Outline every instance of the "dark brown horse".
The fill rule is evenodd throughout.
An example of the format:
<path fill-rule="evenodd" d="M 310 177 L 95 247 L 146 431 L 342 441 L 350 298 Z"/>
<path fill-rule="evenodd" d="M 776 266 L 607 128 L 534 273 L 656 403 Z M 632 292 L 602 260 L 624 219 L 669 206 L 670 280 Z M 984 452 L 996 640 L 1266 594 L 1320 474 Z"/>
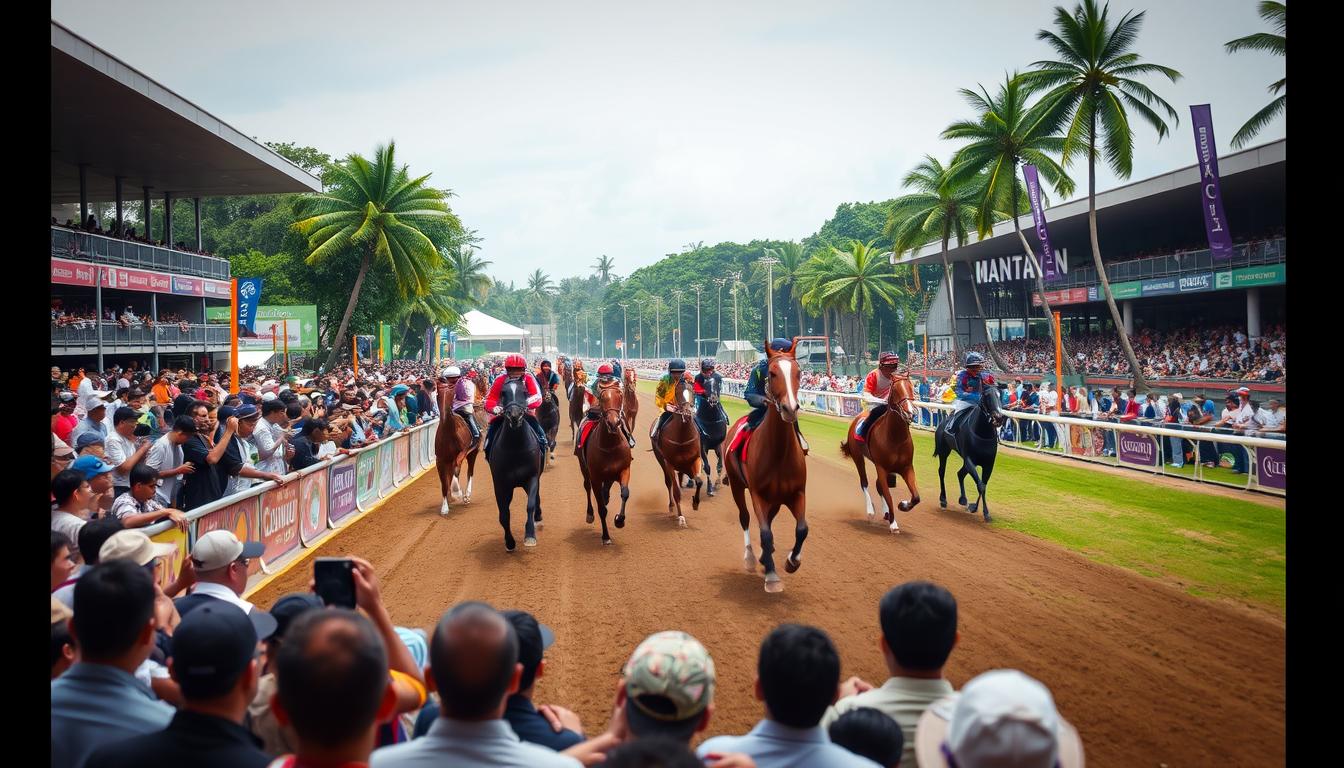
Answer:
<path fill-rule="evenodd" d="M 873 462 L 878 480 L 878 491 L 883 503 L 883 519 L 890 523 L 889 530 L 894 533 L 901 532 L 893 510 L 909 511 L 920 502 L 913 466 L 914 446 L 910 425 L 914 412 L 914 398 L 912 385 L 908 376 L 894 376 L 887 400 L 888 409 L 875 424 L 868 424 L 864 441 L 857 440 L 855 431 L 862 416 L 857 416 L 851 421 L 846 440 L 839 445 L 842 455 L 853 460 L 856 467 L 869 521 L 875 518 L 875 510 L 868 489 L 865 458 Z M 890 488 L 894 483 L 894 474 L 901 474 L 911 492 L 911 498 L 893 506 Z"/>
<path fill-rule="evenodd" d="M 573 382 L 573 374 L 570 362 L 568 358 L 562 357 L 558 360 L 557 367 L 557 372 L 561 378 L 565 390 L 568 391 Z"/>
<path fill-rule="evenodd" d="M 801 370 L 795 357 L 796 339 L 790 351 L 780 352 L 771 349 L 767 339 L 768 372 L 765 395 L 767 403 L 764 419 L 751 437 L 744 462 L 740 450 L 731 450 L 726 463 L 727 478 L 737 507 L 744 538 L 744 565 L 748 572 L 754 571 L 745 494 L 749 490 L 761 540 L 762 552 L 759 561 L 764 568 L 765 590 L 770 593 L 783 591 L 783 584 L 775 568 L 772 523 L 782 506 L 788 506 L 796 521 L 794 547 L 785 560 L 785 570 L 793 574 L 800 566 L 801 549 L 808 533 L 805 504 L 806 466 L 802 449 L 794 430 L 800 408 L 798 394 Z M 729 431 L 730 446 L 749 417 L 743 416 Z"/>
<path fill-rule="evenodd" d="M 637 372 L 632 368 L 626 368 L 623 373 L 623 417 L 625 421 L 627 430 L 631 435 L 635 434 L 634 429 L 635 421 L 639 408 L 637 397 Z"/>
<path fill-rule="evenodd" d="M 578 453 L 587 501 L 586 523 L 593 523 L 593 495 L 597 498 L 602 527 L 602 541 L 604 545 L 612 545 L 607 523 L 608 506 L 612 482 L 620 482 L 621 509 L 614 521 L 616 528 L 623 528 L 625 523 L 625 510 L 629 495 L 629 481 L 632 456 L 629 445 L 621 429 L 623 416 L 621 405 L 622 395 L 620 387 L 613 383 L 599 388 L 598 405 L 602 415 Z"/>
<path fill-rule="evenodd" d="M 471 497 L 475 462 L 479 451 L 479 445 L 472 446 L 471 433 L 464 419 L 452 411 L 453 389 L 444 382 L 437 382 L 437 394 L 441 417 L 435 433 L 435 446 L 436 468 L 441 484 L 441 515 L 448 515 L 450 495 L 458 496 L 463 505 L 469 503 Z M 465 459 L 467 470 L 465 484 L 459 484 L 458 472 Z"/>
<path fill-rule="evenodd" d="M 576 456 L 581 427 L 584 420 L 586 396 L 586 390 L 582 377 L 576 377 L 574 383 L 566 389 L 567 395 L 568 414 L 572 436 Z"/>
<path fill-rule="evenodd" d="M 701 482 L 700 473 L 702 459 L 699 431 L 693 417 L 694 387 L 692 382 L 683 377 L 674 384 L 675 414 L 663 425 L 653 446 L 655 457 L 662 467 L 669 498 L 669 513 L 675 512 L 679 526 L 686 527 L 686 520 L 681 510 L 681 488 L 678 479 L 678 473 L 694 477 L 695 491 L 692 501 L 692 510 L 699 510 Z"/>

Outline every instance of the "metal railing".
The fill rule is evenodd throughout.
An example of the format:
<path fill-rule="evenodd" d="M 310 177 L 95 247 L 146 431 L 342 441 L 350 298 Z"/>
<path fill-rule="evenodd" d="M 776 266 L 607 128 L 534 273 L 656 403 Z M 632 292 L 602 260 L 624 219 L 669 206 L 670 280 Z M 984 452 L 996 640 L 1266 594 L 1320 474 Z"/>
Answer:
<path fill-rule="evenodd" d="M 174 347 L 215 348 L 227 347 L 230 341 L 230 328 L 226 325 L 187 324 L 185 330 L 177 323 L 157 323 L 152 327 L 142 324 L 123 327 L 117 322 L 105 321 L 96 324 L 92 320 L 61 326 L 51 324 L 51 345 L 52 349 L 77 348 L 92 348 L 98 346 L 98 329 L 102 330 L 102 343 L 105 350 L 114 350 L 120 348 L 150 348 L 154 346 L 156 335 L 159 349 L 169 349 Z"/>
<path fill-rule="evenodd" d="M 1124 282 L 1183 274 L 1199 271 L 1228 270 L 1243 267 L 1286 262 L 1286 237 L 1235 245 L 1230 259 L 1215 262 L 1209 249 L 1118 262 L 1107 265 L 1107 277 L 1112 282 Z M 1062 279 L 1050 283 L 1046 288 L 1053 289 L 1088 286 L 1100 283 L 1094 267 L 1080 267 L 1071 271 Z"/>
<path fill-rule="evenodd" d="M 184 252 L 178 250 L 51 226 L 51 257 L 123 266 L 224 280 L 230 279 L 229 262 L 225 259 Z"/>

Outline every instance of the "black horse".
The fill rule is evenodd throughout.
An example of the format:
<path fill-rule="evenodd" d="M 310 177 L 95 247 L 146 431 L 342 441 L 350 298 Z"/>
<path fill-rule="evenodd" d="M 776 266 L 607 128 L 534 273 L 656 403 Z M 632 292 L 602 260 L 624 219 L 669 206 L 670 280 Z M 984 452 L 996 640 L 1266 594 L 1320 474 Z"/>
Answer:
<path fill-rule="evenodd" d="M 991 476 L 997 453 L 999 429 L 1007 417 L 1001 409 L 997 388 L 986 386 L 979 404 L 962 417 L 954 435 L 949 438 L 945 430 L 950 419 L 944 419 L 935 432 L 935 455 L 939 460 L 940 496 L 939 501 L 942 508 L 947 506 L 944 473 L 949 454 L 954 451 L 962 457 L 963 465 L 957 474 L 961 493 L 958 503 L 966 507 L 967 501 L 964 481 L 968 473 L 976 484 L 978 495 L 977 501 L 968 505 L 969 512 L 974 513 L 980 508 L 985 522 L 991 521 L 985 497 L 987 484 Z"/>
<path fill-rule="evenodd" d="M 545 454 L 532 427 L 526 420 L 527 391 L 522 381 L 505 381 L 499 401 L 503 411 L 497 418 L 502 421 L 492 439 L 488 458 L 499 514 L 499 521 L 504 531 L 506 551 L 513 552 L 517 546 L 510 527 L 510 506 L 515 488 L 523 488 L 527 495 L 527 511 L 524 546 L 530 547 L 537 546 L 536 527 L 541 526 L 540 477 L 544 468 Z"/>
<path fill-rule="evenodd" d="M 558 401 L 558 395 L 552 390 L 543 385 L 543 400 L 537 411 L 536 417 L 547 437 L 548 449 L 548 459 L 550 463 L 554 463 L 554 452 L 556 445 L 556 437 L 560 422 L 560 409 Z"/>
<path fill-rule="evenodd" d="M 707 484 L 707 495 L 713 496 L 723 474 L 723 446 L 730 421 L 720 402 L 720 380 L 712 376 L 706 383 L 706 392 L 700 399 L 695 416 L 695 420 L 700 432 L 701 442 L 702 464 L 705 469 Z M 717 469 L 711 472 L 708 456 L 712 449 L 717 457 Z M 686 487 L 693 487 L 689 482 Z"/>

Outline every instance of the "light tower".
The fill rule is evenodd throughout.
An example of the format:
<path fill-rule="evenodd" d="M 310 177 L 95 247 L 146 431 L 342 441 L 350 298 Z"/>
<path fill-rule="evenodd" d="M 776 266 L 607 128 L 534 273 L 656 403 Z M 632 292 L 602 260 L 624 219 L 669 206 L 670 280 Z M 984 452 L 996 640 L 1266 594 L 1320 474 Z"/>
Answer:
<path fill-rule="evenodd" d="M 700 304 L 701 294 L 704 287 L 703 283 L 698 282 L 689 286 L 696 294 L 696 332 L 695 336 L 696 350 L 696 356 L 698 357 L 700 353 L 701 323 L 700 322 Z"/>
<path fill-rule="evenodd" d="M 773 338 L 773 265 L 780 263 L 780 260 L 772 256 L 767 255 L 758 260 L 758 263 L 764 264 L 767 269 L 766 293 L 767 303 L 767 311 L 766 338 L 769 339 Z"/>

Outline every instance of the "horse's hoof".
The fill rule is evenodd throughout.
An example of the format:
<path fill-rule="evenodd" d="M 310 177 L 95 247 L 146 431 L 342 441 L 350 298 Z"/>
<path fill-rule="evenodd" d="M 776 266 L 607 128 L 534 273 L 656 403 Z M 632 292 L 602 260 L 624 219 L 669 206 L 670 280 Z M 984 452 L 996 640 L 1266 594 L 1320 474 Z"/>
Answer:
<path fill-rule="evenodd" d="M 744 569 L 747 573 L 755 573 L 756 563 L 754 553 L 749 547 L 745 551 L 743 559 Z"/>
<path fill-rule="evenodd" d="M 894 522 L 894 515 L 891 511 L 887 511 L 883 516 L 883 521 L 889 523 Z"/>
<path fill-rule="evenodd" d="M 978 502 L 972 503 L 968 506 L 968 512 L 972 514 L 976 513 L 979 506 Z"/>
<path fill-rule="evenodd" d="M 993 521 L 990 515 L 986 512 L 985 512 L 983 516 L 984 522 L 988 523 Z"/>
<path fill-rule="evenodd" d="M 612 546 L 614 543 L 612 539 L 608 538 L 604 538 L 602 542 L 604 546 Z"/>
<path fill-rule="evenodd" d="M 866 517 L 869 523 L 874 521 L 875 516 L 875 512 L 870 510 L 866 512 Z"/>
<path fill-rule="evenodd" d="M 783 591 L 784 587 L 780 578 L 775 574 L 771 574 L 766 577 L 764 585 L 765 591 L 769 593 L 778 593 Z"/>
<path fill-rule="evenodd" d="M 889 528 L 889 531 L 893 534 L 900 534 L 901 531 L 897 522 L 893 519 Z"/>
<path fill-rule="evenodd" d="M 622 515 L 616 517 L 614 521 L 615 526 L 619 529 L 623 528 L 625 524 L 625 517 Z"/>
<path fill-rule="evenodd" d="M 506 552 L 511 553 L 515 551 L 516 547 L 516 542 L 510 539 L 505 541 L 505 548 Z"/>
<path fill-rule="evenodd" d="M 677 522 L 679 527 L 683 528 L 687 527 L 687 522 L 685 517 L 679 515 L 677 518 Z"/>
<path fill-rule="evenodd" d="M 543 527 L 544 525 L 543 521 L 537 518 L 534 522 L 535 527 L 539 529 Z"/>
<path fill-rule="evenodd" d="M 967 499 L 965 497 L 961 497 L 958 501 L 959 506 L 967 507 L 968 503 Z"/>
<path fill-rule="evenodd" d="M 586 523 L 591 525 L 594 521 L 594 515 L 590 510 L 586 515 Z"/>
<path fill-rule="evenodd" d="M 941 509 L 947 509 L 947 502 L 945 497 L 940 497 L 939 501 L 939 505 Z"/>
<path fill-rule="evenodd" d="M 537 539 L 534 537 L 526 537 L 523 543 L 525 547 L 537 547 Z"/>
<path fill-rule="evenodd" d="M 787 573 L 795 573 L 801 566 L 801 560 L 794 560 L 791 555 L 786 557 L 784 566 Z"/>
<path fill-rule="evenodd" d="M 901 512 L 909 511 L 917 505 L 919 499 L 910 499 L 912 500 L 898 502 L 897 507 Z"/>

